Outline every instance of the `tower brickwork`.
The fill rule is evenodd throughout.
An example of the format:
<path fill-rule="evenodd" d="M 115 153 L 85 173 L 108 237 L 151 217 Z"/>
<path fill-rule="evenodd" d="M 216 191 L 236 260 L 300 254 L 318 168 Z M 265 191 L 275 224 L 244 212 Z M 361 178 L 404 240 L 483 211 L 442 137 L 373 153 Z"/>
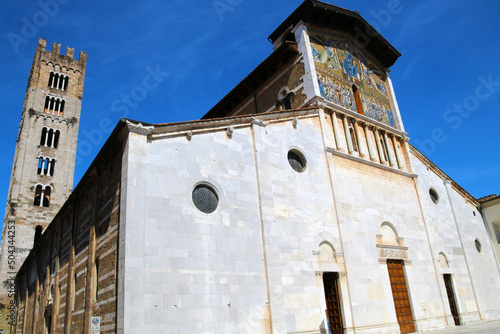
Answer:
<path fill-rule="evenodd" d="M 67 47 L 65 55 L 60 54 L 61 44 L 54 43 L 51 51 L 46 51 L 46 40 L 40 39 L 37 47 L 29 77 L 17 140 L 3 226 L 0 255 L 0 299 L 4 302 L 9 300 L 9 287 L 6 281 L 14 277 L 36 240 L 60 209 L 72 191 L 77 143 L 87 55 L 81 51 L 78 59 L 74 59 L 74 49 Z"/>

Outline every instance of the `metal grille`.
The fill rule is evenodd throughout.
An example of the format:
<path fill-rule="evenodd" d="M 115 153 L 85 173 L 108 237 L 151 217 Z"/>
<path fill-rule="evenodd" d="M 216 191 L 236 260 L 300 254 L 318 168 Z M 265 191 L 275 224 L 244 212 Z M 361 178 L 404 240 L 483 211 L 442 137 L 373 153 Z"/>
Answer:
<path fill-rule="evenodd" d="M 201 184 L 203 185 L 197 185 L 193 191 L 192 198 L 193 202 L 198 209 L 204 213 L 208 214 L 213 212 L 217 209 L 219 201 L 218 197 L 215 191 L 211 187 Z"/>
<path fill-rule="evenodd" d="M 303 158 L 297 153 L 293 151 L 289 151 L 288 154 L 288 160 L 291 167 L 296 171 L 300 173 L 304 171 L 305 167 L 305 162 Z"/>

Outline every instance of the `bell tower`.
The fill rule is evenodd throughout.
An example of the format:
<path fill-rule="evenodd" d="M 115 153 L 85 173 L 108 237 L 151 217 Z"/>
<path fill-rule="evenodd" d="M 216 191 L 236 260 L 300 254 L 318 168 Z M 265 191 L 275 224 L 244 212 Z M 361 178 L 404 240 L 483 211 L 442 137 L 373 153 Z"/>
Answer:
<path fill-rule="evenodd" d="M 54 43 L 51 51 L 46 51 L 46 40 L 39 39 L 28 81 L 15 150 L 3 227 L 0 252 L 0 302 L 9 302 L 9 287 L 6 281 L 12 279 L 15 275 L 39 236 L 57 213 L 72 191 L 80 115 L 83 91 L 87 54 L 81 51 L 78 59 L 74 59 L 74 49 L 67 47 L 65 55 L 60 54 L 61 44 Z"/>

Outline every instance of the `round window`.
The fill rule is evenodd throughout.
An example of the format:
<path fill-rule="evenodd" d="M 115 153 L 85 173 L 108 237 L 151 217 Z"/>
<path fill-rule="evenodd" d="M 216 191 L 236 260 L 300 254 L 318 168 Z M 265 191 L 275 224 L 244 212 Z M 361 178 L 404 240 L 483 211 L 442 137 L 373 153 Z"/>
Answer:
<path fill-rule="evenodd" d="M 194 189 L 192 193 L 192 199 L 195 206 L 202 212 L 208 214 L 213 213 L 217 208 L 219 203 L 219 199 L 216 192 L 214 188 L 206 184 L 198 184 Z"/>
<path fill-rule="evenodd" d="M 295 150 L 290 150 L 288 153 L 288 161 L 291 167 L 296 171 L 300 173 L 304 172 L 306 167 L 306 161 L 304 157 L 299 151 Z"/>
<path fill-rule="evenodd" d="M 436 204 L 437 204 L 439 200 L 439 196 L 436 191 L 432 188 L 430 188 L 429 191 L 429 195 L 432 201 Z"/>
<path fill-rule="evenodd" d="M 479 240 L 477 239 L 475 239 L 475 245 L 476 249 L 480 254 L 482 251 L 482 246 Z"/>

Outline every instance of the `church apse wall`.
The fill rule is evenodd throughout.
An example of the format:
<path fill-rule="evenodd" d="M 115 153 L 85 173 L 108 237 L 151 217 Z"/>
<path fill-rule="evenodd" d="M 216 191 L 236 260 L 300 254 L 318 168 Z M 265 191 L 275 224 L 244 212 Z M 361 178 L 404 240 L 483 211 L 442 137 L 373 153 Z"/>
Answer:
<path fill-rule="evenodd" d="M 394 114 L 390 102 L 389 85 L 385 70 L 378 62 L 365 52 L 359 49 L 353 40 L 347 35 L 335 32 L 310 28 L 309 33 L 312 54 L 316 71 L 319 88 L 321 96 L 334 104 L 359 113 L 390 126 L 395 127 Z"/>

